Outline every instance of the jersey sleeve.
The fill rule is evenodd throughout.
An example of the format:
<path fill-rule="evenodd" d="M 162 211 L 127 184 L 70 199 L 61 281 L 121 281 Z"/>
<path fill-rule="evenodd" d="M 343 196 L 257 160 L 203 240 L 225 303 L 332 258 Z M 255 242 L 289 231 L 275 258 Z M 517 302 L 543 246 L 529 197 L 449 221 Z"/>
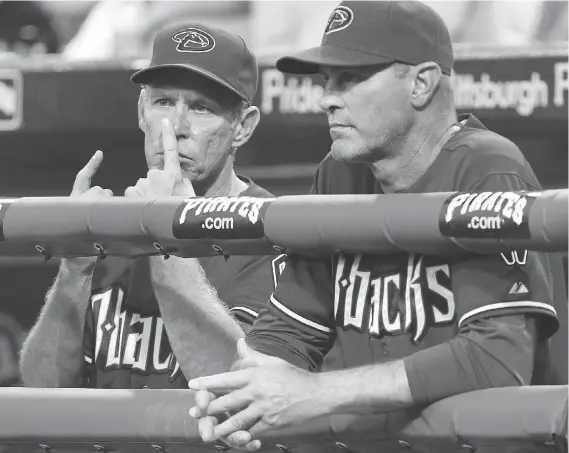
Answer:
<path fill-rule="evenodd" d="M 538 333 L 542 338 L 550 336 L 557 330 L 558 324 L 554 294 L 557 286 L 564 282 L 554 281 L 553 275 L 557 274 L 552 267 L 560 265 L 550 254 L 525 250 L 514 250 L 498 255 L 472 255 L 458 259 L 451 264 L 451 283 L 457 309 L 458 327 L 482 318 L 509 314 L 534 314 L 538 322 Z M 513 173 L 491 174 L 470 185 L 467 192 L 537 190 L 534 186 L 527 183 L 519 176 Z"/>
<path fill-rule="evenodd" d="M 332 347 L 336 337 L 333 308 L 333 290 L 330 265 L 321 258 L 310 258 L 298 255 L 289 255 L 275 290 L 271 296 L 267 309 L 262 312 L 247 337 L 248 344 L 256 350 L 265 354 L 281 358 L 300 367 L 313 371 L 320 369 L 325 356 Z"/>
<path fill-rule="evenodd" d="M 95 354 L 94 351 L 95 347 L 94 340 L 95 336 L 93 311 L 92 313 L 91 304 L 89 304 L 86 315 L 84 329 L 83 340 L 84 362 L 83 373 L 82 380 L 83 378 L 82 387 L 90 387 L 89 383 L 94 365 Z"/>
<path fill-rule="evenodd" d="M 334 315 L 334 290 L 332 274 L 332 262 L 330 257 L 308 257 L 300 255 L 290 254 L 280 260 L 278 270 L 280 274 L 266 310 L 262 312 L 246 339 L 249 345 L 260 352 L 281 358 L 300 367 L 314 371 L 321 368 L 325 356 L 333 346 L 336 338 Z M 309 194 L 327 193 L 326 182 L 319 167 Z"/>
<path fill-rule="evenodd" d="M 233 272 L 229 281 L 217 288 L 218 292 L 218 296 L 230 309 L 230 311 L 239 322 L 246 326 L 251 326 L 259 314 L 266 306 L 271 293 L 274 289 L 274 283 L 275 279 L 273 269 L 275 257 L 271 256 L 252 256 L 248 257 L 241 257 L 239 268 Z"/>

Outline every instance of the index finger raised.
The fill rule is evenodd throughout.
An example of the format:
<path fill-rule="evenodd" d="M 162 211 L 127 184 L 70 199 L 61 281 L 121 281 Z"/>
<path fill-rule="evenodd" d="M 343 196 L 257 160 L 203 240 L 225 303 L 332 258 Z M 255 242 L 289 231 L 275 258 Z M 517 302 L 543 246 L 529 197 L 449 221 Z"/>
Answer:
<path fill-rule="evenodd" d="M 103 151 L 97 150 L 88 162 L 77 174 L 73 187 L 73 192 L 79 192 L 81 193 L 86 191 L 90 188 L 92 179 L 95 174 L 99 168 L 103 160 Z"/>
<path fill-rule="evenodd" d="M 180 166 L 178 152 L 178 145 L 175 131 L 173 126 L 167 118 L 162 118 L 162 141 L 164 153 L 164 170 L 168 172 L 176 172 L 180 171 Z"/>

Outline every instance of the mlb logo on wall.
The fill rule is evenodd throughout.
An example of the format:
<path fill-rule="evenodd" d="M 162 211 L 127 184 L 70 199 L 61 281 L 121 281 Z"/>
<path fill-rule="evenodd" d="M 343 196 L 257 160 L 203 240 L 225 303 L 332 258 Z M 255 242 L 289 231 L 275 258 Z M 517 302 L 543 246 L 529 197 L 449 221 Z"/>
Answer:
<path fill-rule="evenodd" d="M 0 131 L 16 130 L 21 127 L 23 114 L 22 110 L 23 102 L 23 78 L 20 71 L 8 69 L 0 69 Z"/>

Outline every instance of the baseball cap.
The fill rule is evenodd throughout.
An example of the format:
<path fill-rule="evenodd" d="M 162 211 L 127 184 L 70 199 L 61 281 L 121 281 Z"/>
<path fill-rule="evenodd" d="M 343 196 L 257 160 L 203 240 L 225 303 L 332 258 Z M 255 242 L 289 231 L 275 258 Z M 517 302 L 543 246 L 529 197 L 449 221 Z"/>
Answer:
<path fill-rule="evenodd" d="M 133 82 L 142 84 L 148 83 L 158 74 L 166 69 L 177 68 L 199 74 L 218 83 L 236 94 L 248 102 L 252 102 L 257 89 L 258 79 L 258 69 L 255 57 L 249 50 L 241 37 L 223 30 L 197 23 L 177 23 L 166 26 L 157 33 L 154 39 L 153 50 L 150 66 L 137 72 L 130 77 Z"/>
<path fill-rule="evenodd" d="M 328 21 L 320 46 L 306 50 L 292 56 L 286 56 L 277 60 L 277 67 L 280 71 L 288 73 L 305 74 L 317 73 L 319 65 L 342 67 L 365 66 L 398 62 L 414 64 L 430 61 L 438 63 L 444 73 L 450 75 L 452 70 L 454 60 L 452 44 L 449 32 L 442 18 L 430 7 L 418 1 L 343 1 L 332 13 Z"/>

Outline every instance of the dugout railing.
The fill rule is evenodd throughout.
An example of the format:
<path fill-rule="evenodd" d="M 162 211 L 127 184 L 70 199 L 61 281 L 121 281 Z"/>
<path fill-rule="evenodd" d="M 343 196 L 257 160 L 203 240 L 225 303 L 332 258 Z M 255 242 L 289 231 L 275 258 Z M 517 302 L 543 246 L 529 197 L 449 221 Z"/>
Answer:
<path fill-rule="evenodd" d="M 452 193 L 364 196 L 294 196 L 271 199 L 230 199 L 234 202 L 259 203 L 256 222 L 239 212 L 221 208 L 219 199 L 171 198 L 158 200 L 41 198 L 1 200 L 0 253 L 6 256 L 41 255 L 45 260 L 55 256 L 134 256 L 147 255 L 210 256 L 216 254 L 274 254 L 289 250 L 325 253 L 340 250 L 358 252 L 363 247 L 376 253 L 402 251 L 424 253 L 494 253 L 522 248 L 553 252 L 567 249 L 569 191 L 517 192 L 508 196 L 521 211 L 517 221 L 510 222 L 512 216 L 503 209 L 504 229 L 476 234 L 469 231 L 460 210 L 465 194 Z M 488 389 L 454 396 L 420 410 L 364 416 L 332 415 L 302 425 L 263 434 L 264 451 L 287 453 L 362 452 L 458 452 L 505 453 L 567 451 L 568 386 L 562 385 Z M 172 453 L 224 450 L 224 445 L 200 443 L 195 420 L 188 415 L 194 396 L 190 390 L 11 389 L 0 389 L 0 452 L 117 451 Z M 230 215 L 236 220 L 232 229 L 221 232 L 204 230 L 206 218 Z M 211 208 L 202 216 L 197 210 L 209 203 Z M 354 226 L 350 219 L 361 218 L 354 235 Z M 489 193 L 477 195 L 489 199 Z"/>

